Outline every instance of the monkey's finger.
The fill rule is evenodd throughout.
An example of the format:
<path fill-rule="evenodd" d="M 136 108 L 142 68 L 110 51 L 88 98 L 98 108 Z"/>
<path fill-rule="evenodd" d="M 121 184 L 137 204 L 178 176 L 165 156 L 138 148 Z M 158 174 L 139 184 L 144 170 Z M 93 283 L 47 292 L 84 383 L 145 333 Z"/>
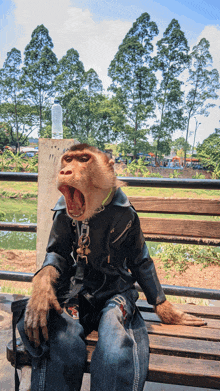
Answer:
<path fill-rule="evenodd" d="M 182 324 L 189 326 L 203 326 L 207 325 L 207 322 L 205 321 L 201 318 L 200 318 L 186 314 L 184 314 L 184 316 L 182 318 Z"/>
<path fill-rule="evenodd" d="M 37 327 L 33 329 L 33 338 L 35 345 L 35 347 L 38 347 L 40 344 L 39 332 L 39 328 Z"/>
<path fill-rule="evenodd" d="M 29 310 L 28 314 L 27 312 L 25 316 L 24 329 L 26 334 L 29 340 L 31 341 L 35 340 L 33 339 L 32 324 L 32 316 Z"/>
<path fill-rule="evenodd" d="M 44 326 L 41 328 L 43 336 L 46 341 L 48 340 L 48 330 L 47 326 Z"/>
<path fill-rule="evenodd" d="M 47 313 L 43 314 L 44 315 L 40 317 L 40 325 L 44 339 L 47 340 L 48 340 L 48 335 L 47 322 L 47 318 L 46 314 Z"/>
<path fill-rule="evenodd" d="M 52 304 L 53 308 L 58 312 L 56 313 L 60 314 L 64 311 L 63 310 L 60 305 L 56 298 L 52 301 Z"/>

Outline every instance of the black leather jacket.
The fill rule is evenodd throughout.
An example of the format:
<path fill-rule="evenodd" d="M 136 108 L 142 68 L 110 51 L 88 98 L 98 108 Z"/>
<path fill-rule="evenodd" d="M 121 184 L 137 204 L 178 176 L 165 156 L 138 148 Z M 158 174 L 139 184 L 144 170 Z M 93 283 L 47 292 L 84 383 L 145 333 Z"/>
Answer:
<path fill-rule="evenodd" d="M 163 291 L 157 276 L 154 264 L 149 254 L 140 226 L 139 219 L 136 212 L 125 195 L 120 188 L 116 192 L 110 204 L 106 206 L 103 211 L 97 214 L 89 220 L 89 224 L 90 230 L 89 234 L 91 242 L 89 248 L 91 252 L 88 256 L 88 263 L 85 269 L 84 286 L 88 292 L 94 296 L 97 300 L 106 300 L 116 294 L 121 293 L 133 287 L 134 282 L 137 281 L 143 290 L 149 303 L 155 305 L 162 303 L 166 299 Z M 62 286 L 64 281 L 69 281 L 74 274 L 76 267 L 75 261 L 77 253 L 76 252 L 78 240 L 77 230 L 72 224 L 72 219 L 66 214 L 66 206 L 64 197 L 62 196 L 54 208 L 54 215 L 53 224 L 48 243 L 46 256 L 42 268 L 48 265 L 52 265 L 61 273 L 60 286 Z"/>

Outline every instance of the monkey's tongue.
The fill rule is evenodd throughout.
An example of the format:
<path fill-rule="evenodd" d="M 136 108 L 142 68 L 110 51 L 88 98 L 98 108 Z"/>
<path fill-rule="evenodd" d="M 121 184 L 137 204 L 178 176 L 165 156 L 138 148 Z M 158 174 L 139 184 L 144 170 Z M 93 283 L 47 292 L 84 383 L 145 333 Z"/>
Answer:
<path fill-rule="evenodd" d="M 83 195 L 79 190 L 75 189 L 73 196 L 73 203 L 77 209 L 82 209 L 82 208 L 84 204 L 84 199 Z"/>
<path fill-rule="evenodd" d="M 84 211 L 84 207 L 83 209 L 84 203 L 84 197 L 82 193 L 78 190 L 73 188 L 69 188 L 68 197 L 66 201 L 67 201 L 67 206 L 69 214 L 73 217 L 78 217 L 82 215 Z"/>
<path fill-rule="evenodd" d="M 63 194 L 65 198 L 69 214 L 73 216 L 74 217 L 80 216 L 84 213 L 84 209 L 85 201 L 83 194 L 77 189 L 73 187 L 64 185 L 60 185 L 59 189 Z"/>

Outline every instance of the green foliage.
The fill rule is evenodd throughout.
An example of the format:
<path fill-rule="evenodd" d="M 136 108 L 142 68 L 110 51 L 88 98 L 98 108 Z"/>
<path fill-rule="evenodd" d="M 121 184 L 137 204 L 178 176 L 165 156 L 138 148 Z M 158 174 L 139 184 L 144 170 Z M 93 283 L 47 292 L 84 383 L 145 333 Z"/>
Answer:
<path fill-rule="evenodd" d="M 156 150 L 156 156 L 163 153 L 168 154 L 170 151 L 171 141 L 173 132 L 178 129 L 183 129 L 184 123 L 183 112 L 182 108 L 183 102 L 183 93 L 181 90 L 181 82 L 178 78 L 180 74 L 184 71 L 188 63 L 189 59 L 188 51 L 189 51 L 187 41 L 183 32 L 181 31 L 180 26 L 177 20 L 173 19 L 168 26 L 163 35 L 163 38 L 157 42 L 157 47 L 158 49 L 156 57 L 154 59 L 155 69 L 161 71 L 161 79 L 157 93 L 156 98 L 160 118 L 156 122 L 151 128 L 154 139 L 157 141 Z"/>
<path fill-rule="evenodd" d="M 143 158 L 139 158 L 136 162 L 136 160 L 134 160 L 130 163 L 126 165 L 128 166 L 124 169 L 124 173 L 132 176 L 143 177 L 156 177 L 163 178 L 161 177 L 163 176 L 158 173 L 150 173 L 150 172 L 146 166 L 146 163 Z"/>
<path fill-rule="evenodd" d="M 26 159 L 24 154 L 20 154 L 18 153 L 14 154 L 11 150 L 6 150 L 0 157 L 0 171 L 7 171 L 20 172 L 24 171 L 29 172 L 38 172 L 38 157 L 36 156 Z"/>
<path fill-rule="evenodd" d="M 169 278 L 171 271 L 175 276 L 175 271 L 179 273 L 185 272 L 189 267 L 192 263 L 200 264 L 202 268 L 207 267 L 211 265 L 215 265 L 220 266 L 220 250 L 217 248 L 209 246 L 190 245 L 180 244 L 167 244 L 163 243 L 158 246 L 158 255 L 160 259 L 163 263 L 164 268 L 167 273 L 167 278 Z"/>
<path fill-rule="evenodd" d="M 216 128 L 215 133 L 213 133 L 202 142 L 202 144 L 199 144 L 197 148 L 197 154 L 199 158 L 203 165 L 211 171 L 213 179 L 217 179 L 220 178 L 220 130 Z"/>
<path fill-rule="evenodd" d="M 5 221 L 5 219 L 6 213 L 0 210 L 0 221 Z"/>
<path fill-rule="evenodd" d="M 23 100 L 36 110 L 35 120 L 40 132 L 43 125 L 44 115 L 44 109 L 50 98 L 54 93 L 54 80 L 57 73 L 58 62 L 56 56 L 52 50 L 53 46 L 52 40 L 47 29 L 44 25 L 39 25 L 32 33 L 31 40 L 25 49 L 24 56 L 24 68 L 23 66 L 21 81 L 23 85 Z"/>
<path fill-rule="evenodd" d="M 146 131 L 142 131 L 147 127 L 145 125 L 148 118 L 152 117 L 155 104 L 154 100 L 156 84 L 156 78 L 153 72 L 152 54 L 153 49 L 152 40 L 158 33 L 158 29 L 156 23 L 150 21 L 150 15 L 144 12 L 134 23 L 132 27 L 128 32 L 125 37 L 109 67 L 108 74 L 112 80 L 110 88 L 122 111 L 125 115 L 125 120 L 123 128 L 123 139 L 130 144 L 132 139 L 131 151 L 135 157 L 138 151 L 137 142 L 142 140 L 142 144 L 146 139 Z"/>
<path fill-rule="evenodd" d="M 208 70 L 212 64 L 212 57 L 209 51 L 210 43 L 203 37 L 198 44 L 194 46 L 192 51 L 190 55 L 190 62 L 188 71 L 189 73 L 188 84 L 186 90 L 189 90 L 185 98 L 185 114 L 187 119 L 186 136 L 186 143 L 188 140 L 189 130 L 189 126 L 191 118 L 200 115 L 204 115 L 207 117 L 209 114 L 209 109 L 216 105 L 211 101 L 218 98 L 217 90 L 220 88 L 219 79 L 219 74 L 217 69 Z M 185 151 L 185 158 L 186 156 L 186 149 Z"/>
<path fill-rule="evenodd" d="M 38 172 L 38 156 L 36 155 L 32 157 L 27 159 L 27 164 L 25 168 L 26 173 L 27 172 L 31 172 L 36 173 Z"/>
<path fill-rule="evenodd" d="M 192 147 L 191 146 L 187 141 L 187 144 L 184 137 L 180 137 L 176 139 L 171 143 L 171 144 L 174 149 L 175 153 L 178 154 L 176 153 L 180 150 L 187 150 L 185 151 L 190 152 Z"/>
<path fill-rule="evenodd" d="M 180 172 L 177 170 L 173 170 L 173 172 L 169 174 L 169 178 L 179 178 L 181 176 L 181 172 Z"/>
<path fill-rule="evenodd" d="M 200 173 L 196 172 L 196 174 L 191 177 L 194 179 L 205 179 L 205 175 L 204 175 Z"/>

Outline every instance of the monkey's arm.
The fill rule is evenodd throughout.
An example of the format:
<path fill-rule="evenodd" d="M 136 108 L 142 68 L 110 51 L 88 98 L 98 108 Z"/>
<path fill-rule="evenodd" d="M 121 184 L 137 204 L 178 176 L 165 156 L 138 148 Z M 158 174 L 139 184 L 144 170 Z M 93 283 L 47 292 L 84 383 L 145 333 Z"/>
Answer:
<path fill-rule="evenodd" d="M 31 297 L 27 305 L 25 316 L 25 331 L 30 341 L 35 342 L 35 346 L 40 345 L 39 332 L 39 328 L 41 328 L 44 339 L 47 340 L 48 338 L 47 321 L 47 317 L 50 309 L 54 308 L 60 315 L 63 310 L 62 310 L 55 294 L 54 286 L 59 276 L 59 273 L 54 266 L 48 266 L 40 270 L 40 271 L 33 279 L 33 292 Z"/>
<path fill-rule="evenodd" d="M 72 250 L 73 234 L 71 228 L 71 223 L 69 218 L 60 210 L 55 212 L 53 224 L 48 243 L 46 257 L 41 269 L 33 278 L 33 292 L 26 309 L 25 320 L 25 331 L 30 340 L 34 342 L 37 347 L 40 343 L 39 334 L 39 328 L 41 328 L 43 337 L 48 340 L 47 320 L 48 314 L 50 309 L 54 308 L 58 313 L 62 313 L 62 309 L 57 299 L 57 292 L 61 279 L 69 279 L 70 277 L 69 273 L 72 266 L 73 260 L 70 254 Z"/>
<path fill-rule="evenodd" d="M 131 258 L 128 266 L 137 281 L 141 287 L 149 303 L 153 305 L 156 312 L 164 324 L 175 324 L 191 326 L 202 326 L 206 324 L 204 320 L 180 311 L 175 308 L 171 303 L 167 301 L 157 275 L 153 261 L 150 256 L 141 231 L 139 219 L 136 217 L 132 228 L 126 240 L 128 240 L 130 244 L 129 248 L 128 259 Z"/>
<path fill-rule="evenodd" d="M 203 326 L 207 324 L 203 319 L 193 316 L 178 310 L 168 301 L 166 299 L 166 301 L 154 307 L 155 311 L 160 318 L 163 323 L 168 324 L 184 325 L 189 326 Z"/>

